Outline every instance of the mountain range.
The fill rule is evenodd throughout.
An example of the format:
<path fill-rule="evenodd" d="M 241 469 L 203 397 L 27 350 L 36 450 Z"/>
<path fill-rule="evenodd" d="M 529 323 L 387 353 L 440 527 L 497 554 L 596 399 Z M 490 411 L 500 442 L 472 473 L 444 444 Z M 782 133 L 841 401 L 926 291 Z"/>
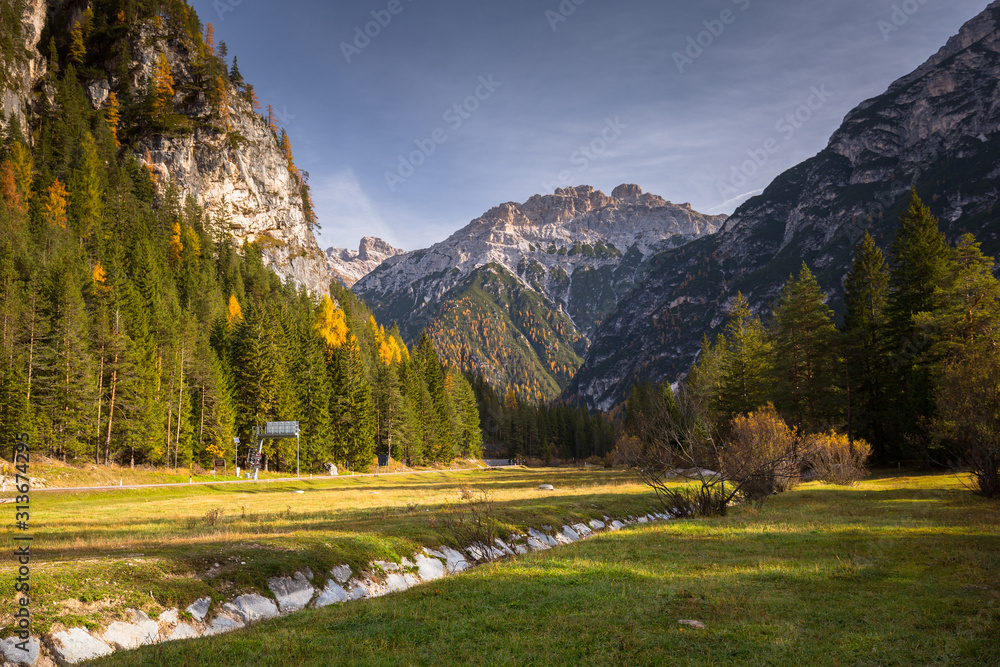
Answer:
<path fill-rule="evenodd" d="M 643 280 L 649 258 L 717 231 L 724 219 L 695 212 L 688 204 L 676 205 L 633 185 L 621 185 L 609 196 L 588 186 L 556 190 L 552 195 L 537 195 L 522 203 L 509 202 L 495 207 L 442 242 L 427 249 L 389 258 L 352 288 L 371 307 L 381 321 L 397 321 L 406 340 L 416 340 L 426 329 L 444 358 L 466 370 L 482 374 L 497 387 L 512 387 L 531 399 L 553 399 L 570 383 L 589 347 L 591 336 L 624 295 Z"/>
<path fill-rule="evenodd" d="M 838 316 L 842 314 L 842 285 L 856 246 L 867 229 L 884 249 L 891 243 L 901 211 L 913 188 L 930 204 L 949 240 L 972 231 L 991 255 L 1000 251 L 997 177 L 1000 170 L 1000 3 L 994 1 L 923 65 L 850 112 L 823 152 L 778 176 L 762 194 L 747 201 L 729 219 L 711 218 L 642 193 L 637 186 L 621 186 L 608 197 L 587 187 L 565 189 L 518 204 L 502 204 L 437 246 L 389 260 L 356 284 L 355 290 L 384 319 L 398 321 L 405 336 L 412 338 L 426 327 L 446 359 L 484 375 L 496 385 L 517 387 L 531 396 L 550 397 L 559 389 L 567 398 L 580 397 L 592 408 L 608 409 L 623 399 L 635 381 L 682 380 L 696 357 L 703 338 L 719 330 L 737 293 L 744 293 L 754 311 L 766 315 L 785 281 L 806 262 L 816 274 Z"/>

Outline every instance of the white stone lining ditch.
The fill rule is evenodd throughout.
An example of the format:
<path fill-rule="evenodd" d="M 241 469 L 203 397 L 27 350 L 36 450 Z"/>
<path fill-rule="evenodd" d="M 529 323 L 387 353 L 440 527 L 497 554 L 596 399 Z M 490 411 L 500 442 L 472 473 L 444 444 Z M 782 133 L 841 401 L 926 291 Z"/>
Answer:
<path fill-rule="evenodd" d="M 207 596 L 187 606 L 184 616 L 178 609 L 165 610 L 155 621 L 142 611 L 130 610 L 131 622 L 114 621 L 102 632 L 91 632 L 79 627 L 53 633 L 40 642 L 32 637 L 27 654 L 14 646 L 17 639 L 0 640 L 0 655 L 3 667 L 18 665 L 45 667 L 52 664 L 69 665 L 149 644 L 221 634 L 242 628 L 252 623 L 299 611 L 307 607 L 315 608 L 386 595 L 467 570 L 482 562 L 540 551 L 586 539 L 600 532 L 617 531 L 629 525 L 669 520 L 669 514 L 654 512 L 646 515 L 618 520 L 605 516 L 600 520 L 564 525 L 558 529 L 545 525 L 504 541 L 498 538 L 493 545 L 475 544 L 460 550 L 444 546 L 434 549 L 427 548 L 400 563 L 373 560 L 366 571 L 356 575 L 347 564 L 335 567 L 320 582 L 308 568 L 291 576 L 270 578 L 267 584 L 275 599 L 255 593 L 242 594 L 225 603 L 213 605 Z"/>

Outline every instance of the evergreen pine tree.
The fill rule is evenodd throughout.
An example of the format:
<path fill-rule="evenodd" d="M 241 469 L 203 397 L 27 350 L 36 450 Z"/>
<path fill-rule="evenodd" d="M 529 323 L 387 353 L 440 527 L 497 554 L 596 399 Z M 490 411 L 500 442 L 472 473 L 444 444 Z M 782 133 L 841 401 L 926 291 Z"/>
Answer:
<path fill-rule="evenodd" d="M 881 250 L 868 232 L 856 250 L 854 262 L 845 280 L 845 323 L 846 361 L 848 368 L 849 407 L 850 417 L 848 427 L 850 435 L 860 437 L 873 444 L 875 458 L 884 462 L 888 453 L 885 448 L 887 437 L 885 430 L 886 385 L 890 380 L 890 370 L 886 361 L 885 348 L 889 332 L 886 312 L 889 280 L 888 266 Z"/>
<path fill-rule="evenodd" d="M 773 366 L 775 382 L 771 390 L 776 405 L 790 422 L 809 432 L 814 432 L 836 425 L 840 417 L 841 402 L 840 379 L 842 360 L 840 353 L 840 339 L 833 320 L 833 312 L 825 304 L 823 292 L 808 266 L 803 263 L 799 275 L 786 283 L 774 313 L 771 333 L 774 359 Z"/>
<path fill-rule="evenodd" d="M 739 293 L 724 330 L 726 340 L 725 353 L 722 363 L 722 377 L 718 401 L 715 407 L 727 420 L 737 415 L 750 413 L 769 400 L 769 379 L 771 375 L 772 348 L 759 317 L 753 314 L 745 297 Z"/>
<path fill-rule="evenodd" d="M 908 210 L 902 215 L 899 229 L 891 247 L 889 291 L 886 310 L 889 330 L 888 345 L 888 358 L 894 377 L 887 387 L 893 392 L 889 395 L 890 409 L 888 429 L 899 457 L 922 457 L 928 441 L 919 425 L 923 420 L 933 417 L 933 383 L 929 368 L 920 362 L 923 353 L 935 345 L 939 332 L 918 324 L 918 315 L 934 311 L 936 294 L 952 271 L 952 254 L 938 226 L 938 221 L 913 190 Z"/>

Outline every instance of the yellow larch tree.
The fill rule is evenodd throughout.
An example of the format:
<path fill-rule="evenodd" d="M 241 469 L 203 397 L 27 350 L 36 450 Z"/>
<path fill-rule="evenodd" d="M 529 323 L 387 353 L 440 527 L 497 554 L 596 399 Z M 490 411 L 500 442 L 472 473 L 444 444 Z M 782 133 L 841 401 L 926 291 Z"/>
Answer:
<path fill-rule="evenodd" d="M 184 247 L 181 236 L 182 232 L 179 222 L 173 222 L 172 234 L 169 240 L 169 245 L 172 259 L 175 263 L 179 263 L 181 261 L 181 257 Z"/>
<path fill-rule="evenodd" d="M 153 93 L 152 110 L 154 118 L 162 122 L 173 110 L 174 82 L 169 61 L 164 53 L 160 51 L 153 76 Z"/>
<path fill-rule="evenodd" d="M 69 194 L 60 180 L 57 178 L 47 190 L 42 205 L 42 212 L 45 219 L 50 223 L 62 229 L 66 229 L 67 225 L 67 207 Z"/>
<path fill-rule="evenodd" d="M 120 121 L 120 106 L 117 96 L 114 92 L 110 92 L 106 101 L 104 111 L 105 118 L 113 137 L 117 149 L 121 146 L 118 138 L 118 132 Z"/>
<path fill-rule="evenodd" d="M 339 349 L 347 342 L 348 330 L 345 313 L 335 305 L 329 296 L 324 296 L 315 325 L 316 331 L 330 349 Z"/>
<path fill-rule="evenodd" d="M 239 303 L 235 296 L 236 295 L 231 295 L 228 302 L 227 309 L 227 324 L 229 329 L 232 330 L 235 326 L 237 324 L 243 321 L 243 314 Z"/>

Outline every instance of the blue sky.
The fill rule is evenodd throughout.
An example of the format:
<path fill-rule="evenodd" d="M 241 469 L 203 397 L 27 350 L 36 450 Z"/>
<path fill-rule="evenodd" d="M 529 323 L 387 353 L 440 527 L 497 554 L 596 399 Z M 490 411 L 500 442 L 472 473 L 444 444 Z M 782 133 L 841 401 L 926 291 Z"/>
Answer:
<path fill-rule="evenodd" d="M 499 203 L 526 199 L 561 186 L 587 184 L 608 192 L 620 183 L 635 183 L 676 203 L 688 202 L 702 212 L 730 213 L 745 194 L 763 189 L 776 175 L 820 151 L 849 110 L 921 64 L 967 21 L 985 8 L 987 0 L 535 0 L 298 0 L 191 0 L 204 23 L 211 22 L 264 104 L 273 104 L 292 140 L 298 166 L 309 172 L 321 224 L 320 245 L 356 248 L 361 236 L 376 235 L 403 249 L 427 248 Z"/>

